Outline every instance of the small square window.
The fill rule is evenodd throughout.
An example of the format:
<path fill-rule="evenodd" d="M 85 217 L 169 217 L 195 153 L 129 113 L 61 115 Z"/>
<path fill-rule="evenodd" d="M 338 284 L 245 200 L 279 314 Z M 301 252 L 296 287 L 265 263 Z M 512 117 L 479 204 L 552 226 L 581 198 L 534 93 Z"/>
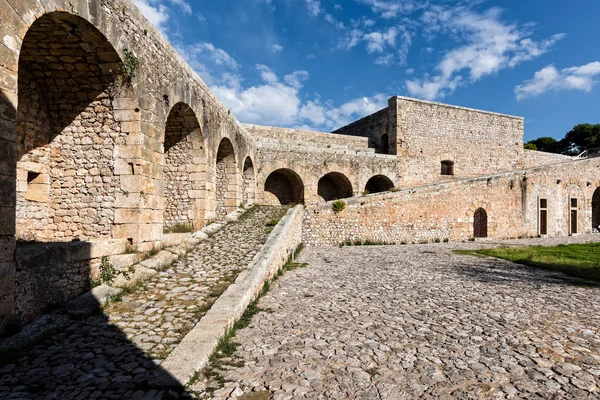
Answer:
<path fill-rule="evenodd" d="M 441 164 L 441 175 L 454 175 L 453 166 L 454 168 L 454 162 L 452 161 L 442 161 Z"/>
<path fill-rule="evenodd" d="M 540 199 L 540 208 L 544 208 L 543 209 L 547 208 L 547 199 Z"/>
<path fill-rule="evenodd" d="M 36 180 L 40 175 L 40 173 L 33 172 L 29 171 L 27 174 L 27 183 L 29 184 Z"/>

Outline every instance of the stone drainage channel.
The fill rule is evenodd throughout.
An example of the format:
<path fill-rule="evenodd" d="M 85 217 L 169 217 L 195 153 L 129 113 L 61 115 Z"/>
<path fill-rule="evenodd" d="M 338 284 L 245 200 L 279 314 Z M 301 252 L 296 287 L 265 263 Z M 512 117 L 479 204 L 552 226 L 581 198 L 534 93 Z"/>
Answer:
<path fill-rule="evenodd" d="M 225 225 L 170 264 L 156 270 L 145 280 L 141 279 L 126 291 L 101 290 L 102 312 L 89 316 L 73 314 L 63 316 L 58 325 L 61 329 L 48 334 L 32 346 L 19 352 L 16 358 L 0 367 L 0 399 L 139 399 L 192 398 L 191 394 L 165 370 L 161 368 L 161 363 L 206 313 L 214 302 L 252 261 L 267 239 L 276 221 L 283 217 L 288 209 L 281 207 L 254 207 L 235 222 Z M 85 307 L 92 297 L 87 295 L 73 304 Z M 152 267 L 151 259 L 145 264 Z M 144 271 L 145 266 L 135 270 Z"/>

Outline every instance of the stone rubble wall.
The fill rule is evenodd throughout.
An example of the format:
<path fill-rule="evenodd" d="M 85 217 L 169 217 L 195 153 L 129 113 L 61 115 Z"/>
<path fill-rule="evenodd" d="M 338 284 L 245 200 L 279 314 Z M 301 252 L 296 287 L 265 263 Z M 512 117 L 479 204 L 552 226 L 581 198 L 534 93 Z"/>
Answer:
<path fill-rule="evenodd" d="M 388 134 L 389 140 L 389 154 L 396 154 L 396 142 L 395 138 L 396 128 L 396 123 L 395 110 L 392 106 L 384 109 L 338 129 L 332 132 L 341 135 L 345 135 L 348 137 L 363 137 L 367 138 L 369 146 L 381 153 L 381 138 L 383 134 Z"/>
<path fill-rule="evenodd" d="M 523 168 L 533 168 L 537 166 L 557 164 L 569 161 L 573 159 L 571 156 L 564 155 L 524 149 L 523 154 Z"/>
<path fill-rule="evenodd" d="M 326 148 L 338 146 L 345 148 L 367 149 L 369 142 L 367 138 L 353 137 L 331 133 L 319 132 L 295 129 L 247 124 L 242 124 L 255 138 L 268 139 L 273 139 L 277 142 L 290 143 L 290 142 L 305 143 L 309 143 L 313 145 L 321 145 Z"/>
<path fill-rule="evenodd" d="M 404 186 L 437 182 L 450 179 L 441 175 L 441 162 L 447 160 L 454 162 L 454 175 L 451 179 L 487 175 L 500 172 L 514 170 L 522 167 L 521 158 L 523 150 L 523 118 L 510 116 L 448 105 L 398 97 L 397 101 L 398 135 L 398 153 L 405 161 L 402 172 Z"/>
<path fill-rule="evenodd" d="M 470 240 L 473 236 L 473 213 L 478 208 L 483 207 L 488 215 L 488 236 L 496 239 L 538 236 L 538 198 L 543 197 L 548 198 L 548 236 L 563 236 L 569 234 L 570 198 L 578 198 L 578 219 L 579 233 L 591 232 L 591 204 L 593 192 L 600 186 L 600 161 L 592 159 L 565 163 L 550 169 L 543 167 L 405 189 L 398 192 L 372 195 L 348 199 L 346 209 L 338 213 L 332 210 L 331 203 L 307 206 L 305 210 L 303 240 L 305 244 L 314 246 L 335 245 L 349 241 L 357 242 L 366 241 L 385 243 L 409 243 Z"/>

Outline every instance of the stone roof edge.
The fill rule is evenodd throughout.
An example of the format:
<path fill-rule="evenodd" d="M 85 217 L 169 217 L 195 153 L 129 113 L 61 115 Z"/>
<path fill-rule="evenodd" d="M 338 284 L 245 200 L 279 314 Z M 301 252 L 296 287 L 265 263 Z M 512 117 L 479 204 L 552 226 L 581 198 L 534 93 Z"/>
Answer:
<path fill-rule="evenodd" d="M 444 107 L 451 108 L 473 112 L 483 113 L 484 114 L 493 115 L 515 119 L 524 120 L 524 117 L 507 114 L 489 111 L 478 109 L 460 106 L 444 103 L 425 100 L 402 96 L 395 96 L 396 99 L 421 103 L 434 105 Z"/>

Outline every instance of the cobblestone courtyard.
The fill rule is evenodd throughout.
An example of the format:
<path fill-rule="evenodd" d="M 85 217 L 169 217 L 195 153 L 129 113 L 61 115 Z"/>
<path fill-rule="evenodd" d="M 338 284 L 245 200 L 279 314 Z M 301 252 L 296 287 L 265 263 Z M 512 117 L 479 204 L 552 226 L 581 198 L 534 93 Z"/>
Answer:
<path fill-rule="evenodd" d="M 286 273 L 260 302 L 261 307 L 268 310 L 257 315 L 249 327 L 239 332 L 236 339 L 240 344 L 236 354 L 245 361 L 245 367 L 229 369 L 224 375 L 231 383 L 214 395 L 225 399 L 238 386 L 245 391 L 271 390 L 275 399 L 310 398 L 328 399 L 495 398 L 600 398 L 600 289 L 571 284 L 550 273 L 519 266 L 505 261 L 452 254 L 451 249 L 487 247 L 493 244 L 468 243 L 379 247 L 307 248 L 300 257 L 310 266 Z M 546 239 L 546 244 L 585 239 Z"/>

